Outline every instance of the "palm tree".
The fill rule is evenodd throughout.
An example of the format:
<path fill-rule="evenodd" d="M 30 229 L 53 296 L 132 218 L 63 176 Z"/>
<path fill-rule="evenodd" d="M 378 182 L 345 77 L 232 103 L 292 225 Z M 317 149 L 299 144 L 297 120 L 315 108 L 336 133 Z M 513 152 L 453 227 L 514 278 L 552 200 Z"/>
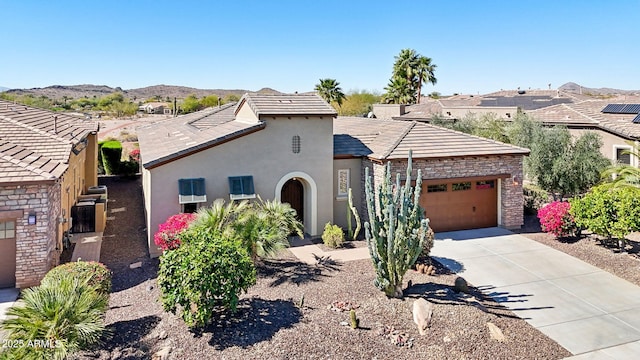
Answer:
<path fill-rule="evenodd" d="M 421 92 L 422 84 L 425 83 L 427 84 L 430 83 L 434 85 L 437 83 L 434 73 L 436 66 L 435 64 L 431 64 L 432 59 L 428 57 L 424 56 L 420 56 L 418 60 L 416 68 L 417 72 L 416 80 L 418 81 L 417 88 L 417 103 L 420 103 L 421 99 Z"/>
<path fill-rule="evenodd" d="M 413 99 L 413 93 L 409 84 L 405 78 L 400 77 L 396 77 L 391 79 L 388 85 L 383 89 L 387 92 L 383 96 L 385 102 L 388 103 L 404 104 L 411 103 Z"/>
<path fill-rule="evenodd" d="M 296 219 L 296 212 L 289 204 L 272 201 L 263 201 L 260 197 L 256 203 L 250 203 L 246 200 L 238 202 L 231 202 L 227 204 L 221 199 L 215 200 L 211 207 L 200 209 L 196 218 L 190 226 L 190 230 L 199 231 L 217 232 L 229 237 L 237 237 L 242 241 L 254 261 L 259 258 L 273 256 L 289 245 L 288 236 L 293 232 L 303 236 L 301 223 Z"/>
<path fill-rule="evenodd" d="M 342 90 L 339 86 L 340 83 L 333 79 L 327 78 L 325 79 L 319 79 L 320 83 L 316 84 L 314 90 L 318 92 L 318 96 L 319 95 L 329 103 L 333 103 L 334 102 L 338 104 L 338 107 L 340 107 L 346 97 Z"/>
<path fill-rule="evenodd" d="M 23 304 L 12 307 L 7 312 L 8 318 L 2 322 L 2 327 L 8 334 L 9 339 L 19 341 L 50 341 L 46 346 L 24 346 L 14 349 L 8 354 L 10 359 L 64 359 L 70 354 L 100 342 L 101 336 L 106 329 L 104 323 L 104 315 L 108 306 L 108 295 L 97 291 L 95 286 L 91 286 L 81 279 L 75 278 L 65 278 L 56 282 L 54 286 L 42 286 L 22 291 Z"/>
<path fill-rule="evenodd" d="M 406 100 L 401 103 L 413 103 L 420 102 L 421 94 L 421 90 L 423 83 L 430 83 L 435 84 L 437 81 L 434 74 L 436 65 L 431 63 L 431 58 L 420 55 L 414 49 L 402 49 L 398 55 L 394 57 L 395 61 L 393 67 L 392 77 L 388 86 L 394 88 L 394 92 L 402 94 L 402 98 Z M 389 92 L 387 98 L 393 98 L 395 103 L 398 97 Z M 403 90 L 395 87 L 401 84 L 407 88 Z M 404 95 L 410 94 L 408 98 Z M 402 82 L 398 79 L 405 80 Z M 393 82 L 394 86 L 390 86 Z"/>

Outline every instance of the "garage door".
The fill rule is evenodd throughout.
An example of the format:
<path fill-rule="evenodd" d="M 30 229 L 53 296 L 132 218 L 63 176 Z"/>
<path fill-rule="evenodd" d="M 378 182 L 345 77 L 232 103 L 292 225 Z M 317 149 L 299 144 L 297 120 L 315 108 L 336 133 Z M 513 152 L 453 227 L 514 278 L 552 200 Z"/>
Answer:
<path fill-rule="evenodd" d="M 421 206 L 425 209 L 426 215 L 430 220 L 430 225 L 435 232 L 480 228 L 497 226 L 497 179 L 481 180 L 463 180 L 452 182 L 443 181 L 442 183 L 426 182 L 422 184 Z"/>
<path fill-rule="evenodd" d="M 12 287 L 15 286 L 16 258 L 15 222 L 16 221 L 0 221 L 0 288 Z"/>

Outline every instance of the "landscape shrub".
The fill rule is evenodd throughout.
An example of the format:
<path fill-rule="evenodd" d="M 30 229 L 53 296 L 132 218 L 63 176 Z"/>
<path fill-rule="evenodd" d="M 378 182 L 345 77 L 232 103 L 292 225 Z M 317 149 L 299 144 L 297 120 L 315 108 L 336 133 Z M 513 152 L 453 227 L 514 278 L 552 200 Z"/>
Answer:
<path fill-rule="evenodd" d="M 429 257 L 431 249 L 433 248 L 433 246 L 435 238 L 435 234 L 431 227 L 428 227 L 424 241 L 422 251 L 420 255 L 422 257 Z"/>
<path fill-rule="evenodd" d="M 119 137 L 120 141 L 125 142 L 137 142 L 138 140 L 138 136 L 135 134 L 130 133 L 127 131 L 121 131 L 119 135 Z"/>
<path fill-rule="evenodd" d="M 88 262 L 84 261 L 73 262 L 62 264 L 50 270 L 45 276 L 41 282 L 41 286 L 56 286 L 55 284 L 62 281 L 67 278 L 76 279 L 86 282 L 88 285 L 96 287 L 100 293 L 107 295 L 111 292 L 112 278 L 112 273 L 104 264 L 93 261 Z"/>
<path fill-rule="evenodd" d="M 537 214 L 538 210 L 547 202 L 549 198 L 548 193 L 544 190 L 534 185 L 530 184 L 523 184 L 524 204 L 524 213 L 527 215 L 532 215 Z"/>
<path fill-rule="evenodd" d="M 64 359 L 77 351 L 87 349 L 94 345 L 99 344 L 102 336 L 106 329 L 104 322 L 104 316 L 108 306 L 108 296 L 81 279 L 73 276 L 62 276 L 56 280 L 43 285 L 21 291 L 22 303 L 7 310 L 7 319 L 2 322 L 0 326 L 5 332 L 8 339 L 17 342 L 21 342 L 26 345 L 14 348 L 0 349 L 0 359 Z M 26 344 L 40 344 L 40 346 L 30 346 Z"/>
<path fill-rule="evenodd" d="M 139 169 L 139 163 L 136 161 L 130 160 L 120 161 L 118 173 L 120 175 L 128 176 L 132 176 L 138 173 Z"/>
<path fill-rule="evenodd" d="M 640 190 L 633 187 L 617 187 L 610 184 L 603 184 L 593 188 L 581 198 L 576 198 L 571 200 L 571 212 L 575 219 L 578 225 L 598 235 L 605 237 L 609 240 L 614 237 L 620 240 L 619 245 L 623 247 L 625 237 L 631 232 L 636 231 L 640 231 Z"/>
<path fill-rule="evenodd" d="M 208 231 L 203 228 L 194 227 L 189 229 L 181 234 L 183 241 L 181 246 L 171 251 L 164 252 L 160 259 L 160 265 L 158 275 L 158 282 L 161 292 L 161 299 L 164 309 L 180 316 L 189 327 L 203 327 L 210 323 L 216 315 L 236 310 L 240 293 L 245 292 L 256 282 L 256 271 L 251 258 L 240 240 L 234 237 L 228 237 L 219 231 Z"/>
<path fill-rule="evenodd" d="M 537 216 L 540 220 L 540 223 L 543 231 L 553 234 L 557 237 L 563 237 L 575 234 L 577 229 L 575 221 L 570 212 L 571 204 L 568 202 L 555 201 L 546 205 L 539 210 Z"/>
<path fill-rule="evenodd" d="M 122 155 L 122 146 L 120 142 L 116 140 L 110 140 L 102 143 L 101 150 L 102 163 L 106 174 L 111 175 L 118 174 L 119 169 Z"/>
<path fill-rule="evenodd" d="M 139 164 L 140 160 L 140 151 L 137 147 L 136 149 L 131 150 L 129 154 L 129 160 L 138 162 Z"/>
<path fill-rule="evenodd" d="M 170 250 L 178 248 L 181 242 L 179 236 L 193 221 L 196 217 L 196 214 L 190 213 L 180 213 L 171 216 L 163 223 L 159 225 L 158 230 L 154 235 L 154 243 L 163 250 Z"/>
<path fill-rule="evenodd" d="M 277 254 L 283 249 L 289 246 L 288 238 L 293 232 L 303 238 L 302 224 L 297 220 L 295 211 L 289 204 L 276 201 L 264 201 L 259 198 L 257 202 L 251 203 L 247 201 L 231 202 L 227 204 L 221 199 L 215 200 L 211 207 L 199 209 L 193 227 L 202 228 L 211 231 L 220 231 L 229 236 L 233 235 L 241 239 L 247 251 L 254 260 L 260 258 L 273 256 Z"/>
<path fill-rule="evenodd" d="M 323 243 L 327 246 L 333 248 L 343 247 L 342 246 L 344 242 L 344 232 L 340 227 L 336 225 L 332 225 L 331 223 L 326 223 L 322 236 Z"/>

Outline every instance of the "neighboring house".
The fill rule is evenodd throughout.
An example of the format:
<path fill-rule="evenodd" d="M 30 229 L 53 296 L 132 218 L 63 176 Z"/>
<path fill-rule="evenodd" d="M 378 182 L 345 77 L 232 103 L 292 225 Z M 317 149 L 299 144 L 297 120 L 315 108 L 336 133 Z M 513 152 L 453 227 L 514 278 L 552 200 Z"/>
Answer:
<path fill-rule="evenodd" d="M 48 270 L 59 263 L 59 258 L 63 248 L 63 238 L 68 235 L 72 208 L 81 195 L 86 193 L 89 188 L 97 185 L 97 123 L 80 119 L 60 113 L 56 113 L 0 100 L 0 287 L 14 287 L 23 288 L 37 285 Z"/>
<path fill-rule="evenodd" d="M 168 103 L 164 102 L 149 102 L 151 103 L 146 103 L 140 106 L 139 107 L 139 111 L 143 111 L 148 114 L 170 114 L 171 112 L 170 108 Z"/>
<path fill-rule="evenodd" d="M 510 121 L 518 111 L 522 111 L 547 126 L 559 125 L 566 126 L 572 135 L 578 136 L 586 131 L 593 131 L 600 135 L 603 142 L 601 153 L 613 161 L 639 166 L 638 160 L 624 153 L 632 147 L 628 142 L 637 142 L 640 138 L 640 97 L 631 95 L 612 96 L 606 99 L 595 99 L 591 96 L 570 93 L 557 90 L 511 90 L 482 95 L 458 95 L 441 99 L 423 99 L 422 104 L 406 105 L 374 105 L 374 113 L 377 118 L 390 118 L 398 120 L 429 122 L 435 117 L 445 120 L 455 121 L 463 118 L 469 114 L 481 115 L 491 113 L 506 121 Z"/>
<path fill-rule="evenodd" d="M 416 122 L 355 118 L 336 118 L 336 110 L 315 94 L 278 95 L 245 94 L 236 106 L 231 104 L 186 115 L 138 128 L 150 255 L 157 256 L 162 252 L 153 242 L 153 234 L 168 217 L 179 212 L 193 212 L 219 198 L 227 200 L 262 198 L 280 200 L 291 204 L 303 222 L 306 234 L 320 236 L 327 221 L 346 227 L 348 187 L 354 191 L 354 202 L 364 221 L 367 217 L 364 201 L 364 167 L 370 167 L 376 183 L 380 180 L 385 162 L 391 161 L 393 172 L 405 173 L 409 148 L 414 152 L 414 169 L 422 168 L 424 181 L 422 203 L 432 220 L 432 226 L 436 231 L 492 226 L 518 228 L 523 224 L 522 161 L 528 150 Z"/>

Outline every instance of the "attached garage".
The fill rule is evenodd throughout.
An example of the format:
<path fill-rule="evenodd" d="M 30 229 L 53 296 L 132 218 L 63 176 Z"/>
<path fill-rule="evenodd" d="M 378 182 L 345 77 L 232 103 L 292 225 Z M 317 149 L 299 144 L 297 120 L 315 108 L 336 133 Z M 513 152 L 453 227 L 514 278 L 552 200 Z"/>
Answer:
<path fill-rule="evenodd" d="M 464 178 L 458 179 L 427 180 L 423 182 L 420 204 L 425 210 L 427 216 L 430 220 L 430 226 L 436 232 L 489 227 L 498 226 L 498 194 L 499 180 L 495 178 Z"/>
<path fill-rule="evenodd" d="M 16 278 L 16 246 L 15 225 L 15 221 L 4 221 L 0 220 L 0 288 L 14 287 Z"/>

